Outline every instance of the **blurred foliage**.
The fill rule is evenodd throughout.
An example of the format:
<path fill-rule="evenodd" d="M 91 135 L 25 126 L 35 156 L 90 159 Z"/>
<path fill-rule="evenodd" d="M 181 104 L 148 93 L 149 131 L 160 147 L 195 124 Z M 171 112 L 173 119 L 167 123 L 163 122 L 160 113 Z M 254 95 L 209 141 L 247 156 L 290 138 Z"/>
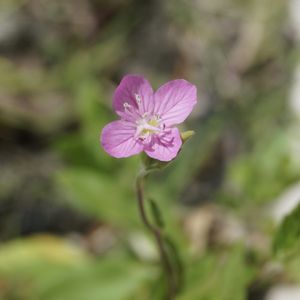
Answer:
<path fill-rule="evenodd" d="M 133 182 L 141 162 L 139 157 L 117 160 L 110 157 L 99 147 L 99 135 L 102 127 L 115 118 L 111 106 L 112 92 L 125 73 L 140 73 L 149 78 L 155 88 L 171 78 L 186 78 L 198 86 L 199 105 L 181 130 L 195 130 L 195 135 L 186 143 L 177 159 L 160 172 L 156 172 L 147 177 L 146 194 L 151 201 L 148 209 L 156 215 L 156 221 L 161 222 L 157 207 L 163 212 L 164 229 L 178 247 L 185 266 L 184 285 L 178 300 L 263 300 L 269 286 L 284 283 L 300 283 L 299 230 L 299 205 L 277 228 L 273 221 L 270 207 L 275 199 L 300 179 L 299 151 L 293 155 L 292 146 L 299 137 L 299 121 L 293 118 L 287 100 L 294 70 L 299 58 L 298 50 L 288 19 L 288 3 L 284 0 L 164 1 L 112 0 L 68 0 L 54 1 L 24 0 L 1 0 L 0 6 L 0 300 L 95 300 L 164 299 L 164 280 L 159 271 L 156 252 L 137 215 Z M 280 264 L 279 274 L 272 270 L 273 264 Z"/>
<path fill-rule="evenodd" d="M 187 292 L 178 299 L 187 300 L 205 299 L 220 300 L 233 299 L 240 300 L 247 299 L 245 291 L 254 274 L 251 266 L 247 266 L 244 249 L 241 247 L 232 248 L 227 254 L 221 253 L 213 253 L 209 254 L 198 262 L 194 262 L 190 267 L 190 273 L 187 279 Z"/>
<path fill-rule="evenodd" d="M 267 138 L 256 146 L 249 155 L 242 155 L 235 160 L 230 166 L 228 179 L 235 188 L 241 193 L 234 203 L 239 205 L 241 197 L 245 199 L 255 199 L 255 203 L 263 202 L 267 202 L 278 195 L 284 188 L 298 179 L 300 175 L 300 171 L 291 155 L 291 151 L 287 146 L 290 142 L 288 132 L 278 132 L 275 137 L 272 136 Z M 270 159 L 270 157 L 277 158 L 275 159 Z M 262 182 L 261 178 L 265 178 Z"/>
<path fill-rule="evenodd" d="M 91 300 L 96 298 L 100 295 L 105 299 L 132 299 L 143 283 L 152 278 L 155 273 L 153 268 L 139 264 L 128 257 L 117 254 L 112 257 L 105 257 L 104 259 L 94 260 L 75 246 L 63 240 L 56 238 L 39 236 L 9 243 L 1 248 L 1 258 L 5 258 L 0 261 L 0 272 L 1 276 L 6 276 L 6 280 L 10 280 L 3 296 L 9 299 L 23 299 L 24 295 L 14 295 L 15 289 L 19 289 L 19 284 L 22 290 L 23 285 L 27 285 L 26 289 L 28 293 L 26 299 L 86 299 Z"/>
<path fill-rule="evenodd" d="M 300 213 L 300 205 L 298 205 L 288 216 L 287 215 L 278 229 L 274 238 L 273 247 L 276 254 L 284 254 L 285 256 L 299 253 L 300 241 L 299 242 L 300 232 L 300 225 L 299 221 Z"/>

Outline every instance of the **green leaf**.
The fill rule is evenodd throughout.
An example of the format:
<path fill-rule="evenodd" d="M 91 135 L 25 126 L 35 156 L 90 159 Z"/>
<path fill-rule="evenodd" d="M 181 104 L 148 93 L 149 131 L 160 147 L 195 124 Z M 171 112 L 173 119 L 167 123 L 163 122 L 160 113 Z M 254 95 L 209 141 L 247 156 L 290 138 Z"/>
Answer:
<path fill-rule="evenodd" d="M 179 252 L 179 248 L 169 236 L 165 236 L 165 241 L 167 248 L 167 250 L 170 256 L 172 263 L 172 264 L 175 269 L 176 275 L 177 289 L 179 292 L 182 288 L 184 284 L 185 272 L 184 266 Z"/>
<path fill-rule="evenodd" d="M 195 131 L 191 130 L 187 130 L 189 131 L 180 132 L 181 138 L 183 143 L 184 143 L 192 137 L 195 133 Z"/>
<path fill-rule="evenodd" d="M 277 231 L 273 241 L 273 249 L 275 254 L 279 254 L 288 255 L 298 252 L 299 254 L 300 244 L 300 203 L 289 215 L 285 217 Z"/>
<path fill-rule="evenodd" d="M 178 299 L 179 300 L 246 300 L 247 288 L 248 285 L 253 276 L 253 270 L 246 264 L 245 253 L 243 247 L 238 246 L 225 253 L 213 253 L 204 257 L 198 261 L 194 261 L 187 269 L 188 270 L 185 290 Z"/>
<path fill-rule="evenodd" d="M 72 244 L 61 238 L 49 236 L 36 236 L 17 240 L 0 247 L 0 282 L 3 282 L 12 288 L 5 294 L 5 299 L 11 299 L 34 300 L 38 299 L 49 300 L 63 300 L 67 299 L 78 300 L 112 299 L 116 300 L 137 299 L 135 296 L 148 281 L 152 281 L 156 273 L 156 269 L 148 265 L 141 264 L 123 253 L 108 255 L 103 259 L 90 256 L 77 246 Z M 13 291 L 13 287 L 20 289 L 14 298 L 11 297 Z M 0 294 L 0 298 L 2 299 L 1 289 Z M 23 292 L 23 287 L 27 287 Z"/>
<path fill-rule="evenodd" d="M 150 198 L 149 201 L 152 217 L 154 221 L 154 222 L 159 228 L 163 228 L 164 226 L 164 221 L 161 213 L 159 208 L 157 204 L 154 200 Z"/>
<path fill-rule="evenodd" d="M 88 256 L 81 249 L 76 247 L 62 239 L 57 237 L 45 235 L 39 235 L 28 238 L 15 240 L 0 247 L 0 273 L 12 273 L 16 272 L 19 274 L 35 271 L 42 264 L 49 264 L 66 266 L 77 265 L 88 260 Z"/>
<path fill-rule="evenodd" d="M 112 179 L 112 177 L 94 171 L 94 170 L 79 168 L 69 168 L 60 171 L 57 175 L 57 181 L 61 188 L 65 192 L 70 203 L 82 210 L 97 217 L 106 222 L 126 227 L 136 224 L 138 219 L 132 186 L 125 186 L 120 183 L 120 179 Z"/>

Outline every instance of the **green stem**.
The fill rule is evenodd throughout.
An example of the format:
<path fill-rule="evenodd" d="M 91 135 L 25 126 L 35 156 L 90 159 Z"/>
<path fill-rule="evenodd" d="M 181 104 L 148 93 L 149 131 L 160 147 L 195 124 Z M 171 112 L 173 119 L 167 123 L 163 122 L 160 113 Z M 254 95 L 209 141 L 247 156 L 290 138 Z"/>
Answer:
<path fill-rule="evenodd" d="M 168 292 L 168 300 L 172 300 L 175 299 L 175 295 L 177 290 L 176 278 L 172 264 L 167 252 L 165 246 L 163 235 L 160 229 L 151 224 L 147 216 L 145 208 L 144 194 L 144 190 L 143 183 L 145 177 L 149 172 L 143 170 L 137 177 L 136 182 L 136 189 L 138 205 L 140 216 L 142 221 L 145 226 L 151 233 L 154 237 L 156 242 L 160 257 L 160 259 L 166 278 L 168 286 L 167 290 Z"/>

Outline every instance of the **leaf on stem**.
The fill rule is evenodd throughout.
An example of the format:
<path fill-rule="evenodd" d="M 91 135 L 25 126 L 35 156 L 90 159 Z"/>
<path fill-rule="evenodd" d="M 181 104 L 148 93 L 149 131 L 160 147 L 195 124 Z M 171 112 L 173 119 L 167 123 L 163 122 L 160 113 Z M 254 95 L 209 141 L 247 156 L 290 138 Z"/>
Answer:
<path fill-rule="evenodd" d="M 158 206 L 154 200 L 153 199 L 149 199 L 150 206 L 151 212 L 152 217 L 156 226 L 160 228 L 164 228 L 164 221 L 161 213 Z"/>
<path fill-rule="evenodd" d="M 285 218 L 278 229 L 273 241 L 273 249 L 276 254 L 282 253 L 280 254 L 288 254 L 297 253 L 300 248 L 300 244 L 299 240 L 300 236 L 300 205 L 298 205 L 289 215 L 285 217 Z"/>

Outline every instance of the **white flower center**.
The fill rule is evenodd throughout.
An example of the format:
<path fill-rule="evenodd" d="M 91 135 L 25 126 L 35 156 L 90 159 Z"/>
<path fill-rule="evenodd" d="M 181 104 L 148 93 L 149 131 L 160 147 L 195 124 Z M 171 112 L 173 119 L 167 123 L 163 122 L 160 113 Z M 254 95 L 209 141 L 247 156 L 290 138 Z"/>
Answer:
<path fill-rule="evenodd" d="M 161 131 L 160 124 L 160 120 L 159 116 L 156 115 L 149 118 L 149 116 L 147 119 L 147 114 L 144 114 L 143 118 L 137 121 L 137 125 L 136 136 L 141 139 L 143 140 L 152 135 L 153 134 L 158 133 Z"/>

